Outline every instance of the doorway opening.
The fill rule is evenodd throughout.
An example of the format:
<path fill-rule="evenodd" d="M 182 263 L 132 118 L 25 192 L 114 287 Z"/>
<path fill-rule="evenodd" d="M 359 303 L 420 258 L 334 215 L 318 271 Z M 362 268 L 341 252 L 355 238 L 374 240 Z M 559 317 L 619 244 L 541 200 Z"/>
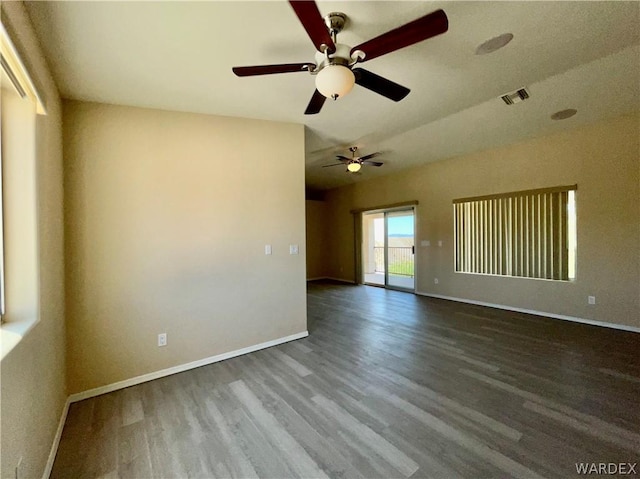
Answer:
<path fill-rule="evenodd" d="M 397 210 L 366 212 L 362 213 L 362 250 L 361 254 L 362 262 L 363 281 L 365 284 L 409 291 L 415 291 L 415 220 L 414 207 Z"/>

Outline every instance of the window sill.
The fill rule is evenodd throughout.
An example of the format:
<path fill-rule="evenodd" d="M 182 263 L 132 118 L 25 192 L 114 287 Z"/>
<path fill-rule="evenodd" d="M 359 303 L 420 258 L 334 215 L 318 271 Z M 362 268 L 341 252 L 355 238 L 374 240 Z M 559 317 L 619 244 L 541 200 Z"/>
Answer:
<path fill-rule="evenodd" d="M 31 320 L 15 321 L 3 323 L 0 329 L 0 360 L 4 360 L 11 350 L 19 344 L 33 327 L 38 323 L 37 319 Z"/>

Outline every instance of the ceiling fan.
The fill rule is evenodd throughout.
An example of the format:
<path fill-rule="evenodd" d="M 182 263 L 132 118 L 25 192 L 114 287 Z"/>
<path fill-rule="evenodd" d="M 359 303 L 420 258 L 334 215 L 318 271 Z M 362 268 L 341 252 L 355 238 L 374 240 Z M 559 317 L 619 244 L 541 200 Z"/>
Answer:
<path fill-rule="evenodd" d="M 362 68 L 354 68 L 356 64 L 369 60 L 417 43 L 446 32 L 448 28 L 448 19 L 444 11 L 438 10 L 374 38 L 354 47 L 337 42 L 337 36 L 343 29 L 348 17 L 342 12 L 331 12 L 323 18 L 315 2 L 306 0 L 289 0 L 290 4 L 316 48 L 315 62 L 235 67 L 231 69 L 239 77 L 306 71 L 316 76 L 316 89 L 306 109 L 304 114 L 315 114 L 319 113 L 326 99 L 331 98 L 335 100 L 349 93 L 356 83 L 363 87 L 397 102 L 407 96 L 410 90 L 405 87 Z"/>
<path fill-rule="evenodd" d="M 355 157 L 358 147 L 353 146 L 348 149 L 351 153 L 351 159 L 341 155 L 336 156 L 340 163 L 322 166 L 327 167 L 346 165 L 348 172 L 355 173 L 359 171 L 363 165 L 369 165 L 379 167 L 384 164 L 381 162 L 371 161 L 371 159 L 381 154 L 378 152 L 360 157 Z"/>

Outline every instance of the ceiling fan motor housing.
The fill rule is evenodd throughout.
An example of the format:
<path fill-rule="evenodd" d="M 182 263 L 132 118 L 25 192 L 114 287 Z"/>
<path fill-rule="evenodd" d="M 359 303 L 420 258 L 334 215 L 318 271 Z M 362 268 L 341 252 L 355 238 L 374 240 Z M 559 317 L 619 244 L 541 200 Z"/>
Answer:
<path fill-rule="evenodd" d="M 356 62 L 351 59 L 351 47 L 345 44 L 335 43 L 336 51 L 332 54 L 325 55 L 324 53 L 320 52 L 315 53 L 316 68 L 310 73 L 316 74 L 326 66 L 330 64 L 333 65 L 339 65 L 348 66 Z"/>

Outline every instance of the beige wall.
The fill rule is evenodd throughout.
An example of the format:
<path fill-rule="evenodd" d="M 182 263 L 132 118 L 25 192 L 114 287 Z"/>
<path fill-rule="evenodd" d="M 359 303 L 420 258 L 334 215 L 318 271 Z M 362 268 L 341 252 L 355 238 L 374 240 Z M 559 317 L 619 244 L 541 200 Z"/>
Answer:
<path fill-rule="evenodd" d="M 557 314 L 640 327 L 640 170 L 639 121 L 637 116 L 625 116 L 592 125 L 491 150 L 430 164 L 394 175 L 333 190 L 328 193 L 331 220 L 328 226 L 329 251 L 327 258 L 330 276 L 354 280 L 354 250 L 343 245 L 353 243 L 353 221 L 349 211 L 353 208 L 363 208 L 418 199 L 417 216 L 417 291 Z M 457 198 L 569 184 L 578 183 L 577 200 L 578 231 L 577 278 L 573 283 L 453 273 L 453 233 L 452 200 Z M 587 305 L 587 295 L 596 295 L 597 305 Z M 420 247 L 420 240 L 431 240 L 431 247 Z M 438 239 L 443 241 L 443 247 L 436 246 Z M 434 278 L 439 278 L 439 285 L 434 284 Z"/>
<path fill-rule="evenodd" d="M 326 260 L 327 246 L 326 242 L 327 208 L 326 202 L 318 200 L 306 200 L 306 250 L 307 254 L 306 259 L 306 275 L 307 279 L 312 279 L 323 278 L 327 276 L 327 267 Z"/>
<path fill-rule="evenodd" d="M 48 111 L 48 116 L 38 116 L 36 123 L 36 148 L 38 228 L 39 286 L 40 320 L 19 344 L 1 362 L 1 477 L 14 478 L 17 462 L 22 457 L 19 478 L 41 478 L 66 399 L 65 368 L 64 282 L 63 245 L 63 189 L 61 111 L 58 92 L 48 70 L 22 2 L 2 2 L 2 21 L 13 40 L 35 83 Z"/>
<path fill-rule="evenodd" d="M 172 112 L 80 102 L 64 102 L 65 192 L 68 324 L 68 381 L 71 394 L 155 371 L 306 331 L 304 160 L 304 133 L 302 125 Z M 157 347 L 157 333 L 168 333 L 168 346 Z M 299 244 L 299 255 L 289 255 L 289 244 Z M 264 255 L 265 244 L 272 244 L 273 255 Z"/>

